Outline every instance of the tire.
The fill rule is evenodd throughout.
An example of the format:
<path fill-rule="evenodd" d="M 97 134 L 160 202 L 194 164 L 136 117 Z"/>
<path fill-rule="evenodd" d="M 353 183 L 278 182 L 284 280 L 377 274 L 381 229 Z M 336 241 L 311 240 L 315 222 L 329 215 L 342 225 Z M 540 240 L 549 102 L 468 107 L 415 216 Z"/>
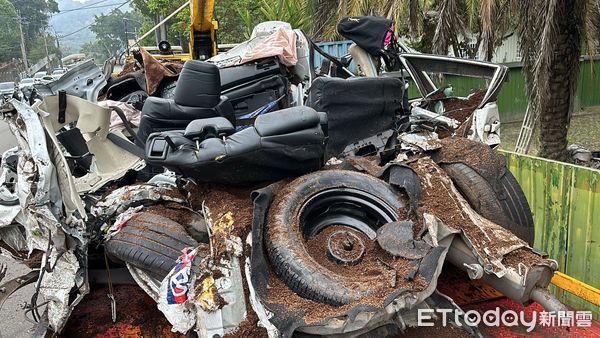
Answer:
<path fill-rule="evenodd" d="M 164 278 L 174 266 L 183 249 L 187 247 L 195 248 L 199 244 L 188 235 L 183 226 L 165 217 L 148 212 L 142 212 L 129 220 L 123 229 L 106 242 L 104 246 L 106 253 L 112 257 L 152 273 L 156 276 Z"/>
<path fill-rule="evenodd" d="M 493 182 L 490 182 L 480 175 L 471 167 L 463 163 L 441 164 L 456 186 L 475 211 L 489 220 L 500 225 L 531 245 L 533 245 L 534 237 L 534 225 L 531 210 L 523 192 L 512 173 L 508 170 L 503 170 L 503 174 Z"/>
<path fill-rule="evenodd" d="M 351 303 L 371 293 L 373 289 L 356 290 L 346 286 L 340 276 L 327 269 L 314 258 L 308 250 L 307 241 L 334 224 L 342 228 L 340 217 L 349 217 L 343 228 L 366 234 L 371 238 L 378 227 L 389 222 L 398 220 L 397 212 L 405 206 L 398 193 L 387 183 L 366 174 L 341 170 L 325 170 L 303 176 L 291 182 L 278 192 L 269 210 L 265 238 L 267 253 L 275 272 L 285 284 L 300 296 L 315 301 L 337 306 Z M 370 230 L 360 227 L 369 224 Z M 348 227 L 353 222 L 357 224 Z"/>

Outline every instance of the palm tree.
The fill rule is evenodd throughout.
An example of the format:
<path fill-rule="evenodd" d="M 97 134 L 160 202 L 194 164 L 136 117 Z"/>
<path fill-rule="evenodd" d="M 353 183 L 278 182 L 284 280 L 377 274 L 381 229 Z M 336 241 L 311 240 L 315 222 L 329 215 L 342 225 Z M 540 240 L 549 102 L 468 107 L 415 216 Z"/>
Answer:
<path fill-rule="evenodd" d="M 456 56 L 463 55 L 459 48 L 464 45 L 464 38 L 474 34 L 477 47 L 466 56 L 474 57 L 479 49 L 483 59 L 491 60 L 495 48 L 501 43 L 510 27 L 510 16 L 503 8 L 507 6 L 510 0 L 495 1 L 474 0 L 324 0 L 308 0 L 307 10 L 312 19 L 312 27 L 311 34 L 314 38 L 328 40 L 338 38 L 336 26 L 340 19 L 345 16 L 375 15 L 388 17 L 396 22 L 396 29 L 399 34 L 408 33 L 411 41 L 416 42 L 420 40 L 434 40 L 431 47 L 425 46 L 425 51 L 440 54 L 447 54 L 451 47 Z M 435 18 L 435 29 L 431 32 L 424 31 L 424 23 L 431 18 Z M 423 37 L 430 33 L 434 36 Z"/>
<path fill-rule="evenodd" d="M 599 37 L 598 23 L 600 16 L 600 2 L 596 0 L 531 0 L 518 2 L 515 7 L 519 16 L 520 47 L 523 58 L 523 71 L 527 89 L 528 109 L 534 120 L 539 120 L 540 132 L 540 156 L 563 161 L 567 160 L 567 132 L 574 107 L 575 95 L 579 78 L 581 47 L 584 39 L 589 51 L 596 45 Z"/>
<path fill-rule="evenodd" d="M 436 9 L 437 22 L 433 42 L 433 53 L 446 54 L 451 47 L 457 56 L 458 38 L 468 31 L 477 34 L 477 46 L 482 59 L 491 60 L 494 50 L 502 41 L 509 30 L 516 29 L 519 39 L 528 99 L 528 111 L 541 128 L 540 139 L 540 155 L 552 159 L 567 160 L 567 132 L 574 107 L 574 102 L 579 76 L 581 45 L 586 44 L 589 55 L 597 47 L 600 36 L 600 0 L 438 0 L 434 1 L 412 0 L 342 0 L 338 1 L 324 0 L 312 0 L 327 8 L 326 14 L 337 8 L 337 15 L 326 18 L 314 18 L 317 28 L 316 33 L 323 32 L 325 36 L 331 33 L 331 28 L 321 28 L 327 20 L 337 19 L 341 16 L 373 14 L 387 16 L 401 23 L 407 23 L 414 38 L 418 30 L 419 18 L 431 12 L 431 7 Z"/>

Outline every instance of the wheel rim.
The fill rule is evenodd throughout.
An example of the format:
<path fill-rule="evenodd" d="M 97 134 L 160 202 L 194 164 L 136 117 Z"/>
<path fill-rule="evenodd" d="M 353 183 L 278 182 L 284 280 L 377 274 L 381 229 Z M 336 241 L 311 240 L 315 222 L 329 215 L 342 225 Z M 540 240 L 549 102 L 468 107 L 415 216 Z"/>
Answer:
<path fill-rule="evenodd" d="M 311 239 L 327 227 L 335 225 L 339 225 L 351 228 L 359 231 L 368 236 L 371 240 L 375 239 L 377 229 L 384 224 L 398 220 L 398 216 L 395 210 L 382 200 L 372 194 L 360 190 L 348 188 L 334 188 L 317 193 L 311 197 L 303 206 L 300 213 L 300 229 L 305 241 Z"/>

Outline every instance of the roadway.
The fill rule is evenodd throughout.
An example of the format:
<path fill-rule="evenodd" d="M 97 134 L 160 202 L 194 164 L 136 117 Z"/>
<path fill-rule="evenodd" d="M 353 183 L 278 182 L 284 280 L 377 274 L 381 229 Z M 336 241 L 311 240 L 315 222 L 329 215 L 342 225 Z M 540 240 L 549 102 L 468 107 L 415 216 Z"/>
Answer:
<path fill-rule="evenodd" d="M 11 296 L 4 304 L 1 310 L 0 321 L 0 338 L 20 338 L 31 337 L 33 324 L 27 321 L 24 317 L 22 308 L 25 303 L 29 301 L 33 292 L 34 286 L 32 283 Z M 17 264 L 14 260 L 0 255 L 0 264 L 5 263 L 8 265 L 7 275 L 3 280 L 3 282 L 27 273 L 29 270 L 25 265 Z M 8 126 L 4 121 L 0 121 L 0 152 L 2 153 L 16 145 L 16 141 L 11 132 Z"/>

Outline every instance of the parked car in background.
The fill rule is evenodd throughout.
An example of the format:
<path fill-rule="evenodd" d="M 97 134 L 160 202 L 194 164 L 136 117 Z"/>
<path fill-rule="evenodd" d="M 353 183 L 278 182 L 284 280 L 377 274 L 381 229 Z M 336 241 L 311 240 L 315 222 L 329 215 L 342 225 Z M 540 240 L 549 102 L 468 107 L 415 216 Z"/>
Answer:
<path fill-rule="evenodd" d="M 48 84 L 53 82 L 59 79 L 53 75 L 46 75 L 38 79 L 36 83 L 44 84 Z"/>
<path fill-rule="evenodd" d="M 0 83 L 0 96 L 3 102 L 4 101 L 9 99 L 14 95 L 16 88 L 16 84 L 13 82 L 4 82 Z"/>
<path fill-rule="evenodd" d="M 53 77 L 54 76 L 60 75 L 61 76 L 65 74 L 68 70 L 65 68 L 55 68 L 52 73 Z"/>
<path fill-rule="evenodd" d="M 33 85 L 35 81 L 33 78 L 25 78 L 21 80 L 18 85 L 19 90 L 23 90 L 23 89 L 28 87 L 33 86 Z"/>
<path fill-rule="evenodd" d="M 37 83 L 41 82 L 42 78 L 46 76 L 47 76 L 47 72 L 43 71 L 42 71 L 34 74 L 33 78 L 35 83 Z"/>

